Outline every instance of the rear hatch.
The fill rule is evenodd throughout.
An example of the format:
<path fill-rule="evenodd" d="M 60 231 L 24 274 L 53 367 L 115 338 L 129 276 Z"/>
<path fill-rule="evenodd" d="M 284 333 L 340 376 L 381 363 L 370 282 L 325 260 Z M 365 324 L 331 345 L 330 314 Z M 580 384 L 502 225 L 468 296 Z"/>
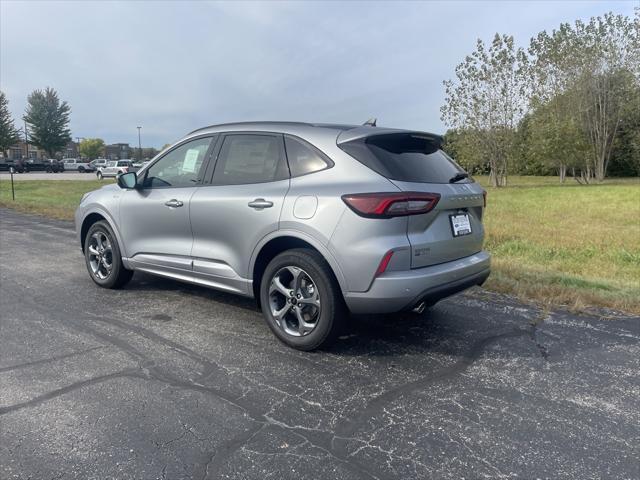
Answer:
<path fill-rule="evenodd" d="M 484 234 L 482 219 L 484 203 L 484 190 L 465 174 L 467 173 L 440 149 L 441 137 L 420 132 L 388 131 L 377 133 L 372 127 L 364 136 L 355 135 L 343 142 L 337 141 L 340 147 L 354 158 L 388 179 L 401 190 L 407 192 L 435 193 L 440 195 L 440 199 L 434 208 L 427 213 L 408 216 L 407 235 L 411 248 L 411 268 L 418 268 L 450 261 L 472 255 L 482 250 Z"/>

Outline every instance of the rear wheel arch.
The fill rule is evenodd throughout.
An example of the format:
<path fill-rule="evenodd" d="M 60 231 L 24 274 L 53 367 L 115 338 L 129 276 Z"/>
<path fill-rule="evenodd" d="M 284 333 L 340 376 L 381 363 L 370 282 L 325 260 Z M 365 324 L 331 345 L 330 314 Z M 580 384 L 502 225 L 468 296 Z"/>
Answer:
<path fill-rule="evenodd" d="M 271 260 L 284 251 L 299 248 L 304 248 L 312 250 L 320 254 L 329 266 L 337 283 L 340 288 L 341 292 L 345 292 L 345 281 L 341 271 L 335 259 L 331 256 L 329 252 L 312 239 L 306 238 L 293 234 L 287 233 L 268 239 L 264 239 L 262 243 L 255 249 L 252 262 L 250 267 L 251 277 L 253 281 L 253 294 L 258 303 L 260 302 L 260 284 L 264 271 Z"/>

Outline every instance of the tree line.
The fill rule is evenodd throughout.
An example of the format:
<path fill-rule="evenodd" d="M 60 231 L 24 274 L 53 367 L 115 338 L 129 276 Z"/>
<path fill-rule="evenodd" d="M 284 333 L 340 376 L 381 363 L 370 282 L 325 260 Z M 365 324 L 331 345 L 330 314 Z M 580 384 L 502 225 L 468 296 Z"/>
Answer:
<path fill-rule="evenodd" d="M 570 174 L 581 183 L 603 180 L 608 174 L 634 176 L 640 175 L 640 9 L 636 9 L 634 18 L 608 13 L 601 17 L 593 17 L 587 22 L 564 23 L 550 33 L 545 31 L 532 38 L 527 49 L 516 47 L 513 36 L 496 34 L 489 46 L 479 39 L 474 50 L 455 68 L 455 79 L 445 81 L 445 102 L 441 109 L 442 119 L 449 128 L 445 135 L 445 150 L 472 173 L 489 173 L 491 186 L 506 186 L 508 174 L 559 175 L 561 183 Z"/>

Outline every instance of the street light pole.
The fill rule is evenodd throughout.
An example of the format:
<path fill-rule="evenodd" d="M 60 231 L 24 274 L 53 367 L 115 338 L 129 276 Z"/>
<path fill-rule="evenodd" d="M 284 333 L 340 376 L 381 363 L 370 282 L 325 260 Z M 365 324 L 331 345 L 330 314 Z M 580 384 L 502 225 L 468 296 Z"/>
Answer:
<path fill-rule="evenodd" d="M 140 163 L 142 161 L 141 142 L 141 136 L 140 132 L 142 127 L 140 126 L 135 127 L 138 129 L 139 150 L 139 157 L 138 159 Z"/>
<path fill-rule="evenodd" d="M 27 124 L 25 120 L 24 124 L 25 140 L 25 147 L 26 153 L 25 155 L 28 161 L 29 154 L 29 150 L 28 137 Z"/>
<path fill-rule="evenodd" d="M 74 137 L 76 138 L 77 152 L 76 152 L 78 157 L 80 158 L 80 149 L 79 151 L 80 145 L 80 140 L 85 140 L 85 137 Z"/>

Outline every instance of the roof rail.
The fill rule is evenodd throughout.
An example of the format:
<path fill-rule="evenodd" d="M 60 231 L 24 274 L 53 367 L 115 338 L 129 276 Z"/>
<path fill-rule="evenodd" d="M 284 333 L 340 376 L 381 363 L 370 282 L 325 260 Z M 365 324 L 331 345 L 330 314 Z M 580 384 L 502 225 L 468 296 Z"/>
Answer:
<path fill-rule="evenodd" d="M 204 127 L 199 128 L 193 131 L 188 133 L 188 135 L 204 130 L 212 128 L 227 126 L 244 125 L 260 124 L 267 125 L 275 125 L 273 124 L 282 125 L 300 125 L 311 126 L 311 124 L 303 122 L 283 121 L 245 121 L 241 122 L 231 122 L 211 125 Z"/>

